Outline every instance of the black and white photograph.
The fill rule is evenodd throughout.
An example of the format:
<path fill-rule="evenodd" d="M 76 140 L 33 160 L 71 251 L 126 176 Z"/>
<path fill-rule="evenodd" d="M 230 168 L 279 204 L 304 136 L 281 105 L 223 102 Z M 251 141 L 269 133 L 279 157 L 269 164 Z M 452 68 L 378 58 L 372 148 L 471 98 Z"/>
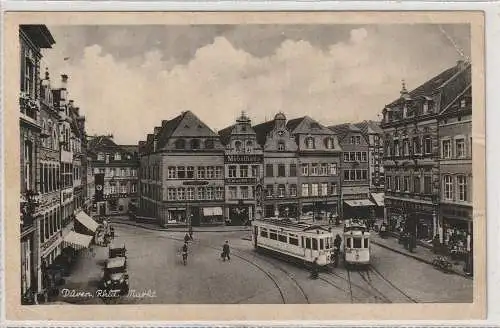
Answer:
<path fill-rule="evenodd" d="M 51 22 L 18 23 L 14 44 L 16 59 L 17 108 L 9 108 L 18 123 L 11 131 L 20 142 L 15 147 L 19 176 L 20 212 L 17 244 L 19 261 L 15 303 L 27 308 L 41 306 L 77 306 L 81 312 L 89 305 L 226 305 L 429 304 L 472 304 L 477 301 L 477 258 L 474 247 L 484 230 L 484 209 L 476 209 L 477 177 L 482 184 L 485 176 L 473 174 L 473 150 L 478 136 L 473 131 L 473 116 L 484 120 L 483 100 L 476 100 L 474 69 L 481 69 L 483 59 L 473 55 L 472 28 L 468 22 L 354 22 L 240 23 L 192 22 L 160 24 L 143 21 L 139 24 L 71 23 Z"/>

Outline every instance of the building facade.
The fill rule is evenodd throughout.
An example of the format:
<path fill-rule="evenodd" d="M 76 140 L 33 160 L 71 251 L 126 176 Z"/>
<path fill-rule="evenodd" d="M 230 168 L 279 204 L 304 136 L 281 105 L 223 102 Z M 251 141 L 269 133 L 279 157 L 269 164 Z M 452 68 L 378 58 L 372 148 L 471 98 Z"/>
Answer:
<path fill-rule="evenodd" d="M 92 209 L 92 214 L 101 216 L 114 215 L 126 215 L 137 206 L 138 200 L 138 171 L 139 163 L 137 151 L 125 148 L 115 143 L 111 135 L 105 136 L 90 136 L 88 142 L 87 151 L 91 160 L 94 177 L 90 179 L 96 182 L 96 176 L 101 175 L 104 177 L 103 192 L 103 199 L 96 199 Z"/>
<path fill-rule="evenodd" d="M 223 211 L 224 205 L 224 147 L 221 142 L 219 136 L 190 111 L 186 111 L 171 120 L 163 120 L 161 126 L 155 128 L 153 134 L 148 134 L 146 141 L 139 141 L 140 167 L 140 206 L 138 210 L 138 216 L 155 219 L 161 226 L 176 225 L 186 226 L 215 225 L 225 224 Z"/>
<path fill-rule="evenodd" d="M 291 134 L 294 138 L 297 146 L 297 165 L 299 205 L 299 213 L 301 217 L 314 219 L 334 217 L 338 214 L 340 202 L 340 174 L 341 154 L 342 152 L 337 135 L 331 130 L 309 117 L 305 116 L 300 118 L 289 120 L 286 125 Z"/>
<path fill-rule="evenodd" d="M 225 203 L 224 216 L 227 224 L 234 225 L 246 225 L 257 216 L 257 212 L 260 216 L 263 212 L 261 195 L 262 189 L 263 167 L 263 151 L 262 146 L 258 144 L 256 133 L 252 127 L 251 121 L 243 112 L 237 120 L 235 124 L 218 132 L 222 142 L 225 146 L 225 154 L 224 159 L 225 167 L 224 171 L 225 181 Z"/>
<path fill-rule="evenodd" d="M 470 65 L 460 61 L 456 66 L 449 68 L 410 92 L 403 85 L 399 99 L 386 106 L 383 111 L 383 119 L 381 126 L 384 131 L 384 169 L 386 177 L 385 192 L 386 218 L 390 228 L 394 230 L 399 228 L 422 240 L 429 240 L 442 230 L 438 219 L 438 211 L 440 195 L 439 155 L 440 151 L 438 119 L 440 112 L 447 108 L 466 87 L 467 76 L 470 72 Z"/>
<path fill-rule="evenodd" d="M 40 270 L 41 266 L 40 255 L 40 238 L 44 238 L 45 232 L 39 230 L 46 224 L 41 220 L 49 211 L 52 224 L 57 221 L 58 211 L 57 205 L 58 191 L 56 180 L 57 175 L 58 155 L 53 152 L 45 138 L 49 126 L 42 127 L 43 117 L 47 122 L 49 117 L 53 118 L 53 127 L 57 125 L 57 113 L 54 113 L 51 105 L 49 92 L 41 89 L 40 72 L 41 49 L 51 48 L 55 41 L 45 25 L 21 25 L 19 29 L 20 61 L 20 95 L 19 99 L 20 113 L 20 155 L 21 167 L 20 178 L 21 242 L 21 294 L 24 302 L 33 294 L 41 290 L 42 286 Z M 40 177 L 40 170 L 47 175 L 50 182 L 50 189 L 46 189 L 44 177 Z"/>
<path fill-rule="evenodd" d="M 468 85 L 462 93 L 446 108 L 441 113 L 439 119 L 439 134 L 440 152 L 439 165 L 441 181 L 441 187 L 439 213 L 439 224 L 442 228 L 440 234 L 442 241 L 447 245 L 454 242 L 461 242 L 464 247 L 467 243 L 467 237 L 473 234 L 473 208 L 472 187 L 473 183 L 472 168 L 472 108 L 471 87 L 470 80 Z"/>
<path fill-rule="evenodd" d="M 298 183 L 298 159 L 297 154 L 298 148 L 294 138 L 290 132 L 286 125 L 286 116 L 281 112 L 275 115 L 274 120 L 262 123 L 258 125 L 254 126 L 259 144 L 263 147 L 264 152 L 263 175 L 263 217 L 275 217 L 298 218 L 300 214 L 299 204 Z"/>
<path fill-rule="evenodd" d="M 341 215 L 344 219 L 361 217 L 362 218 L 372 218 L 374 215 L 374 210 L 375 204 L 370 200 L 369 155 L 370 148 L 367 136 L 362 130 L 353 124 L 347 124 L 331 126 L 330 129 L 337 133 L 342 150 L 341 167 L 341 188 L 342 210 Z"/>

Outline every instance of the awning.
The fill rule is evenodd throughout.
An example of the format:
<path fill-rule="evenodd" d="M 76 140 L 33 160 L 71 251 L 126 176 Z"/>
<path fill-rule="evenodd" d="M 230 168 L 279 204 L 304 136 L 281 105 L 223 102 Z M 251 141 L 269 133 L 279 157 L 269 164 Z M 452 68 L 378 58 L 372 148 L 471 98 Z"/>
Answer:
<path fill-rule="evenodd" d="M 375 206 L 375 204 L 371 201 L 368 199 L 362 199 L 358 200 L 345 200 L 344 202 L 348 205 L 352 207 L 371 206 Z"/>
<path fill-rule="evenodd" d="M 94 232 L 96 231 L 99 225 L 96 221 L 95 221 L 83 211 L 81 211 L 76 214 L 76 219 L 87 228 L 91 231 Z"/>
<path fill-rule="evenodd" d="M 63 241 L 66 245 L 76 249 L 77 250 L 88 248 L 93 237 L 88 235 L 80 234 L 74 231 L 70 231 L 67 235 L 63 237 Z"/>
<path fill-rule="evenodd" d="M 377 206 L 384 206 L 384 193 L 371 193 L 371 195 Z"/>
<path fill-rule="evenodd" d="M 220 207 L 205 207 L 204 209 L 203 207 L 203 212 L 204 216 L 222 216 L 222 208 Z"/>

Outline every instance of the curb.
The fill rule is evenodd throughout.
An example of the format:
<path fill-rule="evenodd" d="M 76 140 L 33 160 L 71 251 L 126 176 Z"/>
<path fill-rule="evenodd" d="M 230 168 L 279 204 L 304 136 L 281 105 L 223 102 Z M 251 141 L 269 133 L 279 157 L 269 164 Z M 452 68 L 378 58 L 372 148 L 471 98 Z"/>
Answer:
<path fill-rule="evenodd" d="M 119 221 L 111 220 L 111 222 L 116 224 L 120 224 L 137 227 L 149 230 L 155 231 L 176 232 L 183 232 L 187 231 L 187 228 L 170 228 L 154 227 L 150 227 L 146 225 L 137 224 L 137 223 Z M 252 230 L 250 229 L 234 229 L 230 230 L 194 230 L 192 231 L 198 233 L 223 232 L 247 232 Z"/>
<path fill-rule="evenodd" d="M 432 261 L 410 254 L 388 246 L 378 242 L 372 239 L 371 242 L 376 245 L 378 246 L 392 251 L 412 258 L 419 261 L 427 264 L 432 265 Z M 470 276 L 462 272 L 455 270 L 450 271 L 454 274 L 462 276 L 469 279 L 473 280 L 473 277 Z"/>

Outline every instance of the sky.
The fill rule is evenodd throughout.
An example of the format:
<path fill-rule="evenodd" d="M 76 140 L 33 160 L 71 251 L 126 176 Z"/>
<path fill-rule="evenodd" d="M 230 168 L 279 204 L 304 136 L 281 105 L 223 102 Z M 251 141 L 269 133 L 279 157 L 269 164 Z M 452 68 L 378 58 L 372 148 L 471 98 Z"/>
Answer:
<path fill-rule="evenodd" d="M 396 25 L 226 25 L 48 26 L 56 42 L 52 49 L 44 50 L 42 65 L 48 67 L 53 87 L 58 87 L 61 73 L 69 75 L 68 92 L 86 118 L 87 134 L 112 134 L 118 144 L 136 144 L 164 120 L 173 118 L 185 110 L 190 110 L 215 131 L 233 124 L 242 111 L 246 112 L 255 124 L 272 119 L 277 112 L 283 111 L 289 119 L 307 115 L 326 125 L 379 119 L 384 106 L 399 97 L 402 78 L 410 90 L 470 55 L 470 31 L 468 25 L 442 25 L 420 24 Z"/>

